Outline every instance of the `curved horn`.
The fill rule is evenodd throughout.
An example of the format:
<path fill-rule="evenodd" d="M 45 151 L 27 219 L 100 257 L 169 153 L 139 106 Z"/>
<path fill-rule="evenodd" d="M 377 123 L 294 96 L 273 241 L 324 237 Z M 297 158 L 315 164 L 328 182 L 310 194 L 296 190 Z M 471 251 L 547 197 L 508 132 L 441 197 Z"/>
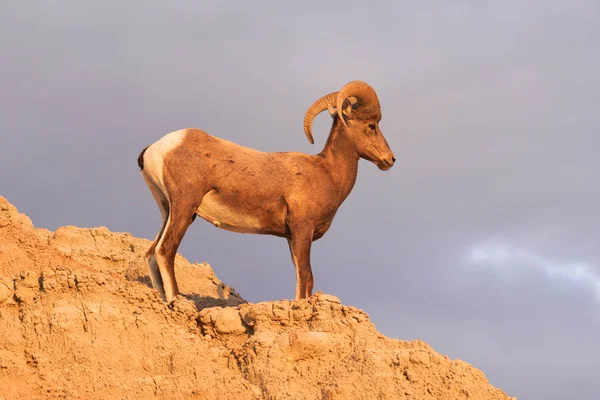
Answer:
<path fill-rule="evenodd" d="M 325 110 L 335 105 L 337 97 L 337 92 L 333 92 L 320 98 L 312 104 L 305 114 L 304 121 L 304 131 L 310 143 L 314 145 L 314 141 L 311 130 L 312 124 L 313 119 L 320 113 Z"/>
<path fill-rule="evenodd" d="M 381 113 L 380 104 L 375 90 L 368 84 L 362 81 L 352 81 L 347 84 L 338 92 L 337 101 L 337 108 L 339 117 L 345 126 L 347 126 L 343 113 L 343 105 L 345 100 L 350 97 L 356 97 L 358 101 L 358 107 L 366 111 L 377 113 L 380 117 Z"/>

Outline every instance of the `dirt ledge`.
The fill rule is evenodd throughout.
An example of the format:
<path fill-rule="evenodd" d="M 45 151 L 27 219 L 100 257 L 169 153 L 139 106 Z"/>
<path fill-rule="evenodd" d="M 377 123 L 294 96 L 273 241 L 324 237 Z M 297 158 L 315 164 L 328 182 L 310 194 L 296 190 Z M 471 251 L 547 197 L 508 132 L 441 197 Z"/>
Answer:
<path fill-rule="evenodd" d="M 209 399 L 510 399 L 505 393 L 491 386 L 481 371 L 460 360 L 451 360 L 421 341 L 404 341 L 387 338 L 377 332 L 368 315 L 355 307 L 344 305 L 334 296 L 319 293 L 307 300 L 248 303 L 232 288 L 219 280 L 207 263 L 191 264 L 179 254 L 175 263 L 183 294 L 168 308 L 151 287 L 142 255 L 151 242 L 123 233 L 114 233 L 103 227 L 87 229 L 67 226 L 52 232 L 34 227 L 30 219 L 0 196 L 0 399 L 40 398 L 55 399 L 144 399 L 148 398 Z"/>

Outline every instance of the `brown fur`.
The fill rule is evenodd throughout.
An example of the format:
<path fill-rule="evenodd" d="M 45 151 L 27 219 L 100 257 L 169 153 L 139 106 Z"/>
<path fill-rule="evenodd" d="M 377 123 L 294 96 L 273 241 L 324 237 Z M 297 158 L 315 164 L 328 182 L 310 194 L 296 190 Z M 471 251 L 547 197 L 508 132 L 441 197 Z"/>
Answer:
<path fill-rule="evenodd" d="M 345 112 L 347 127 L 335 115 L 331 131 L 323 151 L 316 155 L 293 152 L 265 153 L 214 137 L 198 129 L 186 129 L 183 142 L 169 152 L 162 161 L 164 192 L 155 196 L 163 214 L 163 226 L 145 257 L 150 262 L 154 285 L 169 302 L 178 294 L 173 265 L 178 247 L 195 214 L 221 228 L 238 232 L 275 235 L 287 239 L 297 274 L 296 299 L 311 297 L 314 283 L 310 260 L 311 243 L 324 235 L 328 230 L 339 207 L 353 188 L 357 174 L 359 158 L 364 158 L 377 164 L 380 169 L 388 170 L 396 160 L 378 126 L 380 116 L 349 109 Z M 159 188 L 145 175 L 149 187 Z M 373 132 L 368 125 L 377 125 Z"/>

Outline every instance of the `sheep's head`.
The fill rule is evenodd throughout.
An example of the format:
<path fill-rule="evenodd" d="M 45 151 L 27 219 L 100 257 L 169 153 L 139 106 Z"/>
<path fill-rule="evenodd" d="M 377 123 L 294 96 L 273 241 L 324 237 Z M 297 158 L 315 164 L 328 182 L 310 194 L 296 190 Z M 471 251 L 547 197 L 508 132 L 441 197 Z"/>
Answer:
<path fill-rule="evenodd" d="M 329 94 L 316 101 L 305 114 L 304 125 L 305 134 L 310 142 L 314 143 L 311 131 L 312 121 L 316 115 L 327 109 L 335 120 L 336 116 L 343 125 L 344 134 L 353 142 L 360 157 L 375 163 L 381 170 L 389 170 L 395 162 L 395 157 L 379 127 L 379 123 L 381 119 L 381 109 L 376 93 L 373 88 L 363 81 L 354 81 L 345 85 L 341 91 Z"/>

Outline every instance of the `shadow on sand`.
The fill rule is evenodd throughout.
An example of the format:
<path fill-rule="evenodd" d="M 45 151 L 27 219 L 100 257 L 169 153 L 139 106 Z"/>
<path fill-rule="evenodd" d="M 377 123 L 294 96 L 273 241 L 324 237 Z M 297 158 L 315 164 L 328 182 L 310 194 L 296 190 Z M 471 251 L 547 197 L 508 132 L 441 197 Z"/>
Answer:
<path fill-rule="evenodd" d="M 193 301 L 198 311 L 200 311 L 205 308 L 214 307 L 234 307 L 244 303 L 246 303 L 246 301 L 239 297 L 235 296 L 225 297 L 224 287 L 220 285 L 218 287 L 218 297 L 204 296 L 197 293 L 181 293 L 182 296 L 189 300 Z M 132 280 L 134 280 L 150 288 L 153 288 L 150 277 L 147 275 L 145 276 L 138 276 Z"/>

